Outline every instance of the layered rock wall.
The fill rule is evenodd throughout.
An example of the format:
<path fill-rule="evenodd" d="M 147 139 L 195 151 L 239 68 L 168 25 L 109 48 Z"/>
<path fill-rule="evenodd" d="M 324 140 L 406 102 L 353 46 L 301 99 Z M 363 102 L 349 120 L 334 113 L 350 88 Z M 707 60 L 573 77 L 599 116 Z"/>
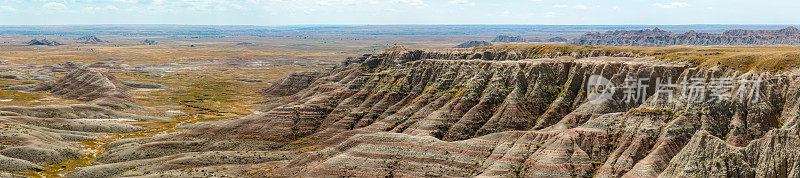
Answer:
<path fill-rule="evenodd" d="M 789 27 L 781 30 L 728 30 L 721 34 L 705 33 L 699 33 L 691 31 L 685 33 L 677 34 L 656 28 L 652 30 L 648 29 L 635 31 L 611 31 L 603 33 L 587 33 L 572 43 L 574 44 L 583 45 L 631 46 L 667 46 L 678 45 L 701 46 L 711 46 L 715 45 L 728 46 L 748 46 L 775 45 L 779 44 L 788 45 L 796 45 L 800 44 L 800 30 L 793 27 Z"/>
<path fill-rule="evenodd" d="M 272 169 L 266 176 L 402 176 L 425 177 L 431 176 L 564 177 L 590 176 L 605 177 L 785 176 L 797 176 L 800 169 L 797 159 L 798 118 L 800 110 L 800 84 L 795 73 L 776 74 L 735 71 L 717 68 L 701 68 L 685 64 L 666 62 L 622 52 L 601 52 L 545 53 L 510 51 L 449 50 L 445 51 L 390 50 L 382 53 L 351 59 L 321 75 L 309 75 L 301 80 L 288 78 L 273 87 L 274 91 L 294 91 L 283 105 L 242 118 L 192 125 L 181 137 L 163 137 L 131 141 L 136 143 L 120 145 L 99 157 L 105 162 L 124 162 L 142 158 L 130 155 L 142 154 L 146 146 L 200 140 L 186 147 L 162 147 L 154 157 L 183 150 L 208 151 L 232 150 L 253 151 L 267 147 L 280 150 L 314 149 Z M 232 138 L 243 139 L 259 147 L 226 146 Z"/>

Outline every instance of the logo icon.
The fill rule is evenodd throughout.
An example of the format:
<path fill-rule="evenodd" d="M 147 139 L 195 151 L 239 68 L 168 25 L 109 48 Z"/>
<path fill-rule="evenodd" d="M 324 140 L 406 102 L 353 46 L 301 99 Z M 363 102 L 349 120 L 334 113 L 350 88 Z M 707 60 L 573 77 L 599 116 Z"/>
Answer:
<path fill-rule="evenodd" d="M 613 99 L 614 94 L 616 86 L 609 80 L 600 75 L 593 75 L 589 77 L 586 90 L 588 101 L 593 104 L 600 104 Z"/>

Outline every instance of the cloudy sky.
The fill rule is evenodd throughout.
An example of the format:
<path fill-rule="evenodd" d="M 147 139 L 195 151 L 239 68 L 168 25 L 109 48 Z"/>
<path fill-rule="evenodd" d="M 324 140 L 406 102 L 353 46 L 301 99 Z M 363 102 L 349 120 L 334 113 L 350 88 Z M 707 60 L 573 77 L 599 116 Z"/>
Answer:
<path fill-rule="evenodd" d="M 800 24 L 800 19 L 797 14 L 800 4 L 797 0 L 677 0 L 533 0 L 271 0 L 0 0 L 0 25 L 51 25 L 74 24 L 157 24 L 264 25 L 321 24 L 521 24 L 553 24 L 557 25 L 576 24 L 731 24 Z"/>

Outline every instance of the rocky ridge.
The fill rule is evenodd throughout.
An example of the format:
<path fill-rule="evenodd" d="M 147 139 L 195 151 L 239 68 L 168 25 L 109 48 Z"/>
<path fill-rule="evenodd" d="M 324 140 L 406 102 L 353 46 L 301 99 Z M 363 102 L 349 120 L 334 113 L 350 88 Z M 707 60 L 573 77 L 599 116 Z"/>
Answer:
<path fill-rule="evenodd" d="M 94 136 L 98 133 L 117 133 L 141 131 L 145 129 L 125 124 L 107 123 L 56 118 L 42 118 L 26 116 L 17 113 L 6 111 L 0 111 L 0 138 L 3 138 L 0 146 L 0 171 L 23 173 L 31 171 L 40 171 L 43 169 L 39 164 L 46 164 L 62 162 L 70 159 L 74 159 L 87 155 L 73 143 L 79 142 L 96 140 Z"/>
<path fill-rule="evenodd" d="M 79 42 L 77 43 L 90 44 L 108 43 L 110 42 L 102 40 L 97 37 L 93 35 L 86 35 L 88 36 L 83 36 L 79 38 L 75 39 Z"/>
<path fill-rule="evenodd" d="M 567 42 L 569 41 L 565 38 L 561 37 L 552 37 L 554 38 L 549 38 L 545 41 L 548 42 Z"/>
<path fill-rule="evenodd" d="M 30 41 L 25 43 L 25 44 L 30 45 L 39 45 L 52 46 L 56 46 L 65 45 L 63 44 L 55 41 L 44 39 L 40 40 L 36 39 L 34 39 Z"/>
<path fill-rule="evenodd" d="M 526 42 L 526 41 L 523 37 L 519 36 L 513 36 L 503 35 L 499 35 L 490 42 L 501 42 L 505 43 L 518 42 Z"/>
<path fill-rule="evenodd" d="M 37 84 L 10 87 L 5 89 L 17 90 L 46 91 L 70 99 L 76 99 L 87 102 L 82 104 L 43 105 L 34 107 L 16 106 L 0 106 L 0 169 L 3 173 L 0 177 L 18 177 L 9 173 L 27 175 L 60 169 L 66 169 L 66 167 L 55 167 L 56 165 L 71 164 L 80 164 L 84 161 L 93 159 L 100 146 L 99 142 L 109 135 L 125 133 L 134 133 L 147 130 L 145 128 L 128 124 L 120 121 L 144 121 L 163 122 L 168 120 L 162 118 L 143 116 L 128 113 L 108 108 L 123 105 L 119 103 L 108 104 L 114 102 L 124 102 L 130 106 L 127 96 L 117 83 L 126 83 L 122 81 L 117 81 L 111 74 L 85 68 L 73 68 L 72 72 L 59 79 L 50 79 L 52 74 L 42 70 L 25 73 L 16 70 L 19 79 L 40 79 L 45 81 Z"/>
<path fill-rule="evenodd" d="M 125 92 L 130 87 L 122 82 L 117 80 L 114 76 L 107 72 L 104 72 L 89 68 L 83 67 L 72 68 L 70 73 L 63 77 L 57 80 L 46 81 L 36 84 L 16 86 L 5 88 L 9 90 L 46 91 L 63 97 L 69 99 L 75 99 L 80 101 L 89 102 L 100 105 L 119 109 L 136 107 L 132 103 L 129 96 Z"/>
<path fill-rule="evenodd" d="M 153 40 L 147 39 L 143 40 L 139 43 L 141 44 L 146 45 L 157 45 L 158 43 L 158 42 Z"/>
<path fill-rule="evenodd" d="M 164 119 L 130 114 L 114 110 L 112 109 L 131 109 L 138 108 L 130 97 L 126 91 L 132 88 L 162 88 L 162 85 L 146 83 L 117 80 L 114 76 L 107 72 L 84 67 L 74 68 L 65 76 L 56 80 L 46 80 L 36 84 L 22 85 L 3 88 L 7 90 L 38 91 L 46 91 L 64 98 L 86 102 L 86 104 L 63 105 L 59 105 L 32 107 L 18 107 L 14 106 L 0 107 L 1 111 L 10 111 L 29 116 L 48 118 L 89 119 L 110 119 L 121 118 L 146 121 L 164 121 Z"/>
<path fill-rule="evenodd" d="M 485 41 L 470 41 L 463 43 L 456 46 L 453 48 L 469 48 L 473 47 L 488 46 L 493 46 L 493 44 Z"/>
<path fill-rule="evenodd" d="M 773 74 L 737 71 L 719 68 L 702 68 L 680 63 L 666 62 L 629 52 L 574 52 L 543 53 L 535 51 L 459 50 L 407 50 L 400 48 L 347 60 L 341 65 L 324 71 L 295 74 L 262 91 L 272 96 L 286 96 L 282 102 L 242 118 L 183 126 L 188 132 L 154 137 L 122 140 L 107 145 L 110 150 L 97 159 L 107 165 L 86 167 L 70 174 L 76 177 L 91 175 L 113 176 L 170 175 L 187 175 L 191 170 L 170 167 L 163 162 L 172 162 L 188 152 L 242 151 L 236 155 L 253 158 L 242 153 L 272 150 L 313 150 L 288 158 L 250 162 L 270 167 L 268 171 L 256 171 L 251 175 L 270 176 L 395 176 L 426 177 L 431 176 L 562 177 L 566 176 L 631 177 L 761 176 L 774 175 L 794 177 L 800 175 L 800 164 L 797 160 L 798 117 L 800 112 L 800 81 L 794 73 Z M 613 88 L 610 100 L 590 100 L 597 91 L 596 84 L 623 86 L 632 78 L 652 83 L 635 88 L 640 94 L 631 99 L 630 91 L 622 87 Z M 730 82 L 725 89 L 735 93 L 724 99 L 710 93 L 719 89 L 720 78 Z M 659 84 L 691 84 L 692 88 L 674 87 L 672 92 L 676 97 L 669 99 L 663 89 L 655 86 Z M 116 169 L 114 165 L 138 168 L 128 171 Z M 137 163 L 158 158 L 154 165 Z M 607 83 L 600 82 L 592 77 L 607 78 Z"/>
<path fill-rule="evenodd" d="M 726 46 L 754 46 L 791 45 L 793 46 L 800 45 L 800 30 L 793 27 L 789 27 L 779 30 L 728 30 L 721 34 L 705 33 L 698 33 L 694 31 L 678 34 L 658 29 L 658 28 L 633 31 L 610 31 L 602 33 L 587 33 L 572 43 L 579 45 L 595 45 L 618 46 L 672 46 L 676 45 L 693 46 L 711 46 L 715 45 Z"/>

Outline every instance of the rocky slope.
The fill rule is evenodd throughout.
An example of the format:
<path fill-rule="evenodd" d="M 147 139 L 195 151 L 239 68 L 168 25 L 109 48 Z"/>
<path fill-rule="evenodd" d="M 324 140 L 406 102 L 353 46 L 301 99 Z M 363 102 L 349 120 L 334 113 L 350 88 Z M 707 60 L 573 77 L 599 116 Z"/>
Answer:
<path fill-rule="evenodd" d="M 719 45 L 726 46 L 746 46 L 785 45 L 800 45 L 800 30 L 793 27 L 789 27 L 779 30 L 728 30 L 721 34 L 703 33 L 699 33 L 691 31 L 685 33 L 677 34 L 656 28 L 651 30 L 649 29 L 634 31 L 610 31 L 603 33 L 587 33 L 572 44 L 587 45 L 628 46 L 670 46 L 674 45 L 705 46 Z"/>
<path fill-rule="evenodd" d="M 502 42 L 506 43 L 515 42 L 526 42 L 526 41 L 523 37 L 519 36 L 513 36 L 503 35 L 499 35 L 490 42 Z"/>
<path fill-rule="evenodd" d="M 42 82 L 34 84 L 13 86 L 3 89 L 7 90 L 40 91 L 46 91 L 67 99 L 73 99 L 85 102 L 85 104 L 57 105 L 52 105 L 33 107 L 9 106 L 0 107 L 0 111 L 8 111 L 17 113 L 28 116 L 46 118 L 87 119 L 126 119 L 144 121 L 164 121 L 166 119 L 130 114 L 113 109 L 133 109 L 138 108 L 130 97 L 126 92 L 129 88 L 163 88 L 164 86 L 156 84 L 118 80 L 110 73 L 83 67 L 72 68 L 67 75 L 55 80 L 46 80 Z"/>
<path fill-rule="evenodd" d="M 12 90 L 43 91 L 47 91 L 65 98 L 77 100 L 120 109 L 134 107 L 131 102 L 130 97 L 125 92 L 130 85 L 127 85 L 123 82 L 117 80 L 114 76 L 109 73 L 83 67 L 73 68 L 69 74 L 57 80 L 47 81 L 36 84 L 16 86 L 5 89 Z"/>
<path fill-rule="evenodd" d="M 552 37 L 554 38 L 550 38 L 545 41 L 547 42 L 567 42 L 569 41 L 565 38 L 561 37 Z"/>
<path fill-rule="evenodd" d="M 111 74 L 84 68 L 77 68 L 65 76 L 57 80 L 43 71 L 22 72 L 14 73 L 17 79 L 40 79 L 46 81 L 36 84 L 11 87 L 7 89 L 48 91 L 65 98 L 82 100 L 88 102 L 81 104 L 57 104 L 32 107 L 3 105 L 0 109 L 0 173 L 0 177 L 18 177 L 9 173 L 14 173 L 24 175 L 31 175 L 48 171 L 58 171 L 58 169 L 67 169 L 67 166 L 79 166 L 85 164 L 96 156 L 102 141 L 115 134 L 134 133 L 147 130 L 142 127 L 130 125 L 119 121 L 146 121 L 163 122 L 168 120 L 161 118 L 136 115 L 112 109 L 104 106 L 118 106 L 122 104 L 105 105 L 113 101 L 130 104 L 127 96 L 117 83 L 126 83 L 116 80 Z"/>
<path fill-rule="evenodd" d="M 76 39 L 78 43 L 89 44 L 107 43 L 109 42 L 107 41 L 102 40 L 97 37 L 93 35 L 86 35 L 88 36 L 83 36 L 79 38 Z"/>
<path fill-rule="evenodd" d="M 145 45 L 154 45 L 158 44 L 158 42 L 153 40 L 147 39 L 144 40 L 139 43 Z"/>
<path fill-rule="evenodd" d="M 108 164 L 83 168 L 68 175 L 75 177 L 97 176 L 196 175 L 197 171 L 210 171 L 207 175 L 290 176 L 400 176 L 421 177 L 436 176 L 459 177 L 477 176 L 498 177 L 640 177 L 759 176 L 796 177 L 800 175 L 800 162 L 797 158 L 800 109 L 800 81 L 795 73 L 774 74 L 737 71 L 719 68 L 701 68 L 685 64 L 666 62 L 625 52 L 600 52 L 544 53 L 536 51 L 452 50 L 411 50 L 396 48 L 380 53 L 347 60 L 340 66 L 319 72 L 295 74 L 262 91 L 267 94 L 286 98 L 247 117 L 183 126 L 186 132 L 153 137 L 122 140 L 106 145 L 111 150 L 99 156 L 98 161 Z M 189 155 L 223 153 L 246 162 L 224 159 L 215 163 L 180 162 Z M 296 155 L 276 150 L 300 150 L 302 154 Z"/>
<path fill-rule="evenodd" d="M 40 45 L 51 46 L 55 46 L 64 45 L 64 44 L 51 40 L 44 39 L 40 40 L 36 39 L 34 39 L 30 41 L 25 43 L 25 44 L 30 45 Z"/>
<path fill-rule="evenodd" d="M 141 131 L 145 129 L 143 128 L 124 124 L 93 122 L 94 121 L 77 120 L 57 118 L 43 118 L 27 116 L 22 113 L 18 113 L 4 110 L 0 112 L 0 147 L 0 171 L 6 172 L 23 173 L 44 170 L 40 165 L 61 162 L 82 157 L 87 155 L 77 146 L 76 142 L 93 141 L 97 133 L 117 133 Z"/>
<path fill-rule="evenodd" d="M 493 46 L 493 44 L 485 41 L 470 41 L 463 43 L 456 46 L 453 48 L 469 48 L 473 47 L 488 46 Z"/>

